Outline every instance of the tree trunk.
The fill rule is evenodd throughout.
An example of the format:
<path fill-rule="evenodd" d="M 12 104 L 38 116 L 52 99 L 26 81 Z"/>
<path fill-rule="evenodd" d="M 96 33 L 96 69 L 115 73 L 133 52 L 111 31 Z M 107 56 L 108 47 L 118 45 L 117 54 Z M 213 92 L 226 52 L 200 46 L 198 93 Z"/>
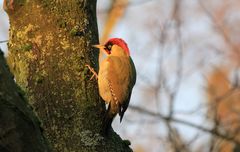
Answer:
<path fill-rule="evenodd" d="M 98 43 L 98 33 L 96 19 L 96 0 L 36 0 L 27 1 L 25 0 L 14 0 L 14 10 L 8 11 L 10 22 L 10 34 L 8 62 L 18 84 L 24 91 L 26 96 L 36 112 L 42 123 L 43 129 L 46 136 L 55 151 L 67 152 L 78 151 L 84 152 L 103 151 L 126 152 L 131 150 L 125 142 L 123 142 L 119 136 L 112 132 L 107 137 L 103 137 L 100 133 L 102 128 L 102 121 L 105 110 L 104 103 L 100 98 L 98 92 L 97 83 L 96 79 L 90 81 L 91 73 L 85 65 L 88 64 L 98 70 L 98 51 L 91 46 Z"/>
<path fill-rule="evenodd" d="M 37 152 L 46 152 L 50 151 L 49 145 L 47 141 L 42 134 L 40 127 L 40 123 L 38 119 L 35 115 L 32 110 L 23 97 L 22 91 L 20 89 L 14 82 L 13 77 L 10 73 L 5 61 L 3 54 L 0 49 L 0 152 L 17 152 L 24 151 L 28 152 L 32 151 Z"/>

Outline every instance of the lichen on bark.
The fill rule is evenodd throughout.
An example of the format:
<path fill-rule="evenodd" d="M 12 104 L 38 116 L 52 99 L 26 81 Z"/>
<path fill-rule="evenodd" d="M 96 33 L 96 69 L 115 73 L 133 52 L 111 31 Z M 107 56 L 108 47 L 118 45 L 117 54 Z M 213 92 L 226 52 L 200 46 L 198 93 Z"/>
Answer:
<path fill-rule="evenodd" d="M 98 43 L 98 33 L 96 19 L 96 0 L 91 1 L 85 0 L 33 0 L 31 1 L 15 1 L 15 7 L 14 12 L 9 13 L 10 23 L 10 34 L 8 62 L 17 82 L 25 92 L 26 96 L 41 120 L 44 131 L 51 144 L 56 151 L 97 151 L 100 149 L 107 151 L 131 151 L 128 147 L 116 134 L 112 133 L 110 137 L 102 137 L 101 132 L 102 120 L 105 107 L 98 94 L 97 82 L 94 80 L 90 80 L 91 74 L 85 65 L 88 64 L 98 70 L 98 51 L 91 46 Z"/>

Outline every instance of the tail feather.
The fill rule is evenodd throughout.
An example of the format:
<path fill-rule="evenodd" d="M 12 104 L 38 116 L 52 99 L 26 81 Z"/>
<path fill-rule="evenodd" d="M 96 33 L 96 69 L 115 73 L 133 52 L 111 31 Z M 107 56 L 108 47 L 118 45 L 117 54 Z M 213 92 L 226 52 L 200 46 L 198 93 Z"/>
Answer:
<path fill-rule="evenodd" d="M 124 101 L 122 105 L 120 105 L 119 112 L 120 120 L 120 124 L 123 118 L 124 114 L 128 107 L 131 95 L 131 92 L 128 96 L 127 100 Z"/>
<path fill-rule="evenodd" d="M 105 114 L 103 122 L 103 131 L 104 135 L 108 135 L 109 131 L 110 131 L 112 122 L 115 116 L 115 114 L 114 116 L 111 112 L 111 104 L 109 104 L 108 108 Z"/>
<path fill-rule="evenodd" d="M 108 113 L 106 113 L 104 118 L 103 127 L 103 131 L 104 135 L 108 135 L 109 131 L 110 131 L 112 122 L 113 121 L 113 117 L 110 117 Z"/>
<path fill-rule="evenodd" d="M 121 124 L 125 111 L 123 108 L 119 108 L 123 110 L 120 110 L 119 114 L 120 118 L 120 122 Z"/>

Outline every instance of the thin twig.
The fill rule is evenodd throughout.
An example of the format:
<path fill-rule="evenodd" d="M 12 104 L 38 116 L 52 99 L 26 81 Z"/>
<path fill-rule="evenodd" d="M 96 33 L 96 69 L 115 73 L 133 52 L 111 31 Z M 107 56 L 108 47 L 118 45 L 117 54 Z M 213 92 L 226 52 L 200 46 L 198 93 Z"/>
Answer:
<path fill-rule="evenodd" d="M 7 40 L 2 40 L 4 41 L 0 41 L 0 43 L 7 43 L 9 41 Z"/>
<path fill-rule="evenodd" d="M 237 139 L 236 141 L 234 134 L 233 136 L 228 134 L 224 134 L 217 131 L 213 129 L 205 127 L 202 126 L 188 121 L 182 120 L 178 118 L 171 117 L 165 116 L 161 114 L 152 112 L 143 108 L 136 106 L 131 106 L 130 104 L 129 108 L 136 111 L 140 112 L 142 114 L 146 114 L 150 116 L 156 117 L 168 122 L 169 121 L 176 123 L 178 123 L 184 125 L 200 130 L 204 132 L 206 132 L 221 138 L 234 143 L 240 145 L 240 143 Z"/>

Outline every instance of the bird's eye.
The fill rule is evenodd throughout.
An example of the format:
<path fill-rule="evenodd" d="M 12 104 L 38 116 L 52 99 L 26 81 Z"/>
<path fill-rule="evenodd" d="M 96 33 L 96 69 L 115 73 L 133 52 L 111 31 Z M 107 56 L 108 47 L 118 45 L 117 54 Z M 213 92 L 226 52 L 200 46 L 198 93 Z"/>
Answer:
<path fill-rule="evenodd" d="M 108 44 L 110 45 L 107 46 L 108 50 L 111 50 L 112 46 L 113 45 Z"/>
<path fill-rule="evenodd" d="M 107 43 L 109 44 L 105 45 L 105 48 L 109 51 L 111 51 L 112 47 L 112 43 Z"/>

